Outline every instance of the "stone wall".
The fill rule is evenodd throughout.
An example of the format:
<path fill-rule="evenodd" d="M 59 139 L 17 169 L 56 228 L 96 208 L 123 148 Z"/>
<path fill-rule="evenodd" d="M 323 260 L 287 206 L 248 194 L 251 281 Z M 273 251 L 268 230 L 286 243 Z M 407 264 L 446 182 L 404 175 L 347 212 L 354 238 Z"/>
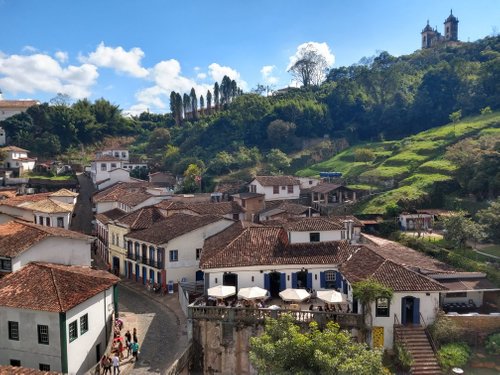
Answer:
<path fill-rule="evenodd" d="M 500 316 L 485 315 L 467 316 L 447 316 L 460 327 L 467 331 L 467 340 L 470 344 L 475 346 L 483 344 L 485 338 L 492 333 L 500 332 Z"/>

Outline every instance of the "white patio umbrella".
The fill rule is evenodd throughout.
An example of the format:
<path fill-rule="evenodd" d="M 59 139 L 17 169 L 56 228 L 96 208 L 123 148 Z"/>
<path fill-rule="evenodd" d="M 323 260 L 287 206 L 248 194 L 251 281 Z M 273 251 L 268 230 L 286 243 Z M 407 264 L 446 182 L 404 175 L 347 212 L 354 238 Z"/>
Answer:
<path fill-rule="evenodd" d="M 238 292 L 238 297 L 247 300 L 263 299 L 267 297 L 268 293 L 269 292 L 265 289 L 258 287 L 254 286 L 254 287 L 241 288 Z"/>
<path fill-rule="evenodd" d="M 212 297 L 219 298 L 223 299 L 224 298 L 235 295 L 236 294 L 236 290 L 235 286 L 219 285 L 217 285 L 207 290 L 207 294 Z"/>
<path fill-rule="evenodd" d="M 279 296 L 285 301 L 291 301 L 300 302 L 305 300 L 310 297 L 310 295 L 305 289 L 301 289 L 287 288 L 279 293 Z"/>
<path fill-rule="evenodd" d="M 339 303 L 346 302 L 346 300 L 343 294 L 334 290 L 319 290 L 315 293 L 317 293 L 317 298 L 318 298 L 325 302 L 330 303 Z"/>

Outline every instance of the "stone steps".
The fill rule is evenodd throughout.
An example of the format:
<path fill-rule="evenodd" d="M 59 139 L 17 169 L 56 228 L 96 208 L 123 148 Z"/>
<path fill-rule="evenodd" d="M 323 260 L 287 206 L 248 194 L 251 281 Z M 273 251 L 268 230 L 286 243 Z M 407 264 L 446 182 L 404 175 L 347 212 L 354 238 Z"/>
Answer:
<path fill-rule="evenodd" d="M 433 351 L 430 343 L 423 328 L 418 326 L 414 327 L 395 327 L 399 339 L 413 358 L 413 364 L 410 371 L 411 375 L 433 375 L 442 374 L 442 372 Z"/>

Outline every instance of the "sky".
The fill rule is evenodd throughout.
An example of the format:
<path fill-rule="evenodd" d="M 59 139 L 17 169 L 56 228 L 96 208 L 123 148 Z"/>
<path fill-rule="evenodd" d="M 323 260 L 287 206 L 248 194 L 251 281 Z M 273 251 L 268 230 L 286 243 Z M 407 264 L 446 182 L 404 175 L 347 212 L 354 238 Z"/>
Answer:
<path fill-rule="evenodd" d="M 244 91 L 249 91 L 261 84 L 277 89 L 295 84 L 287 70 L 301 47 L 311 42 L 333 68 L 350 65 L 384 50 L 395 56 L 411 53 L 420 48 L 420 33 L 428 21 L 443 34 L 443 23 L 453 8 L 453 13 L 459 20 L 459 40 L 472 41 L 500 32 L 500 0 L 440 0 L 429 3 L 418 0 L 215 0 L 207 1 L 133 0 L 0 0 L 0 88 L 4 99 L 32 99 L 48 101 L 59 93 L 67 94 L 74 100 L 85 98 L 94 100 L 102 97 L 117 105 L 126 113 L 138 114 L 144 111 L 164 113 L 169 111 L 169 97 L 171 90 L 187 94 L 193 86 L 198 95 L 203 95 L 226 75 L 235 80 Z"/>

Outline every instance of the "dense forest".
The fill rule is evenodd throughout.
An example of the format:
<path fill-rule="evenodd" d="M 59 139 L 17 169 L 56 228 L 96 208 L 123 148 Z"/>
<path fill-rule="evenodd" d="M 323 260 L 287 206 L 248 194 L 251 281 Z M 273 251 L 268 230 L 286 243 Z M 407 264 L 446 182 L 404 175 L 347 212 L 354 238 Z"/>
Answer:
<path fill-rule="evenodd" d="M 275 173 L 304 165 L 295 165 L 294 161 L 305 145 L 314 143 L 315 147 L 305 164 L 323 160 L 351 145 L 366 141 L 398 139 L 449 122 L 451 114 L 456 113 L 458 118 L 479 113 L 482 108 L 489 107 L 494 111 L 500 108 L 500 37 L 496 36 L 456 46 L 443 46 L 417 51 L 410 55 L 395 57 L 385 52 L 351 66 L 331 69 L 322 84 L 279 90 L 266 97 L 256 92 L 244 93 L 227 76 L 204 95 L 197 96 L 196 92 L 171 94 L 171 113 L 165 114 L 144 113 L 134 117 L 122 116 L 120 108 L 103 98 L 92 102 L 86 99 L 71 103 L 66 100 L 58 100 L 33 107 L 0 123 L 7 133 L 10 143 L 31 150 L 34 155 L 44 158 L 53 158 L 62 153 L 69 154 L 92 147 L 107 137 L 127 136 L 134 140 L 131 149 L 135 154 L 147 157 L 154 169 L 183 173 L 190 164 L 195 164 L 208 175 L 216 176 L 249 167 L 256 168 L 255 172 Z"/>

